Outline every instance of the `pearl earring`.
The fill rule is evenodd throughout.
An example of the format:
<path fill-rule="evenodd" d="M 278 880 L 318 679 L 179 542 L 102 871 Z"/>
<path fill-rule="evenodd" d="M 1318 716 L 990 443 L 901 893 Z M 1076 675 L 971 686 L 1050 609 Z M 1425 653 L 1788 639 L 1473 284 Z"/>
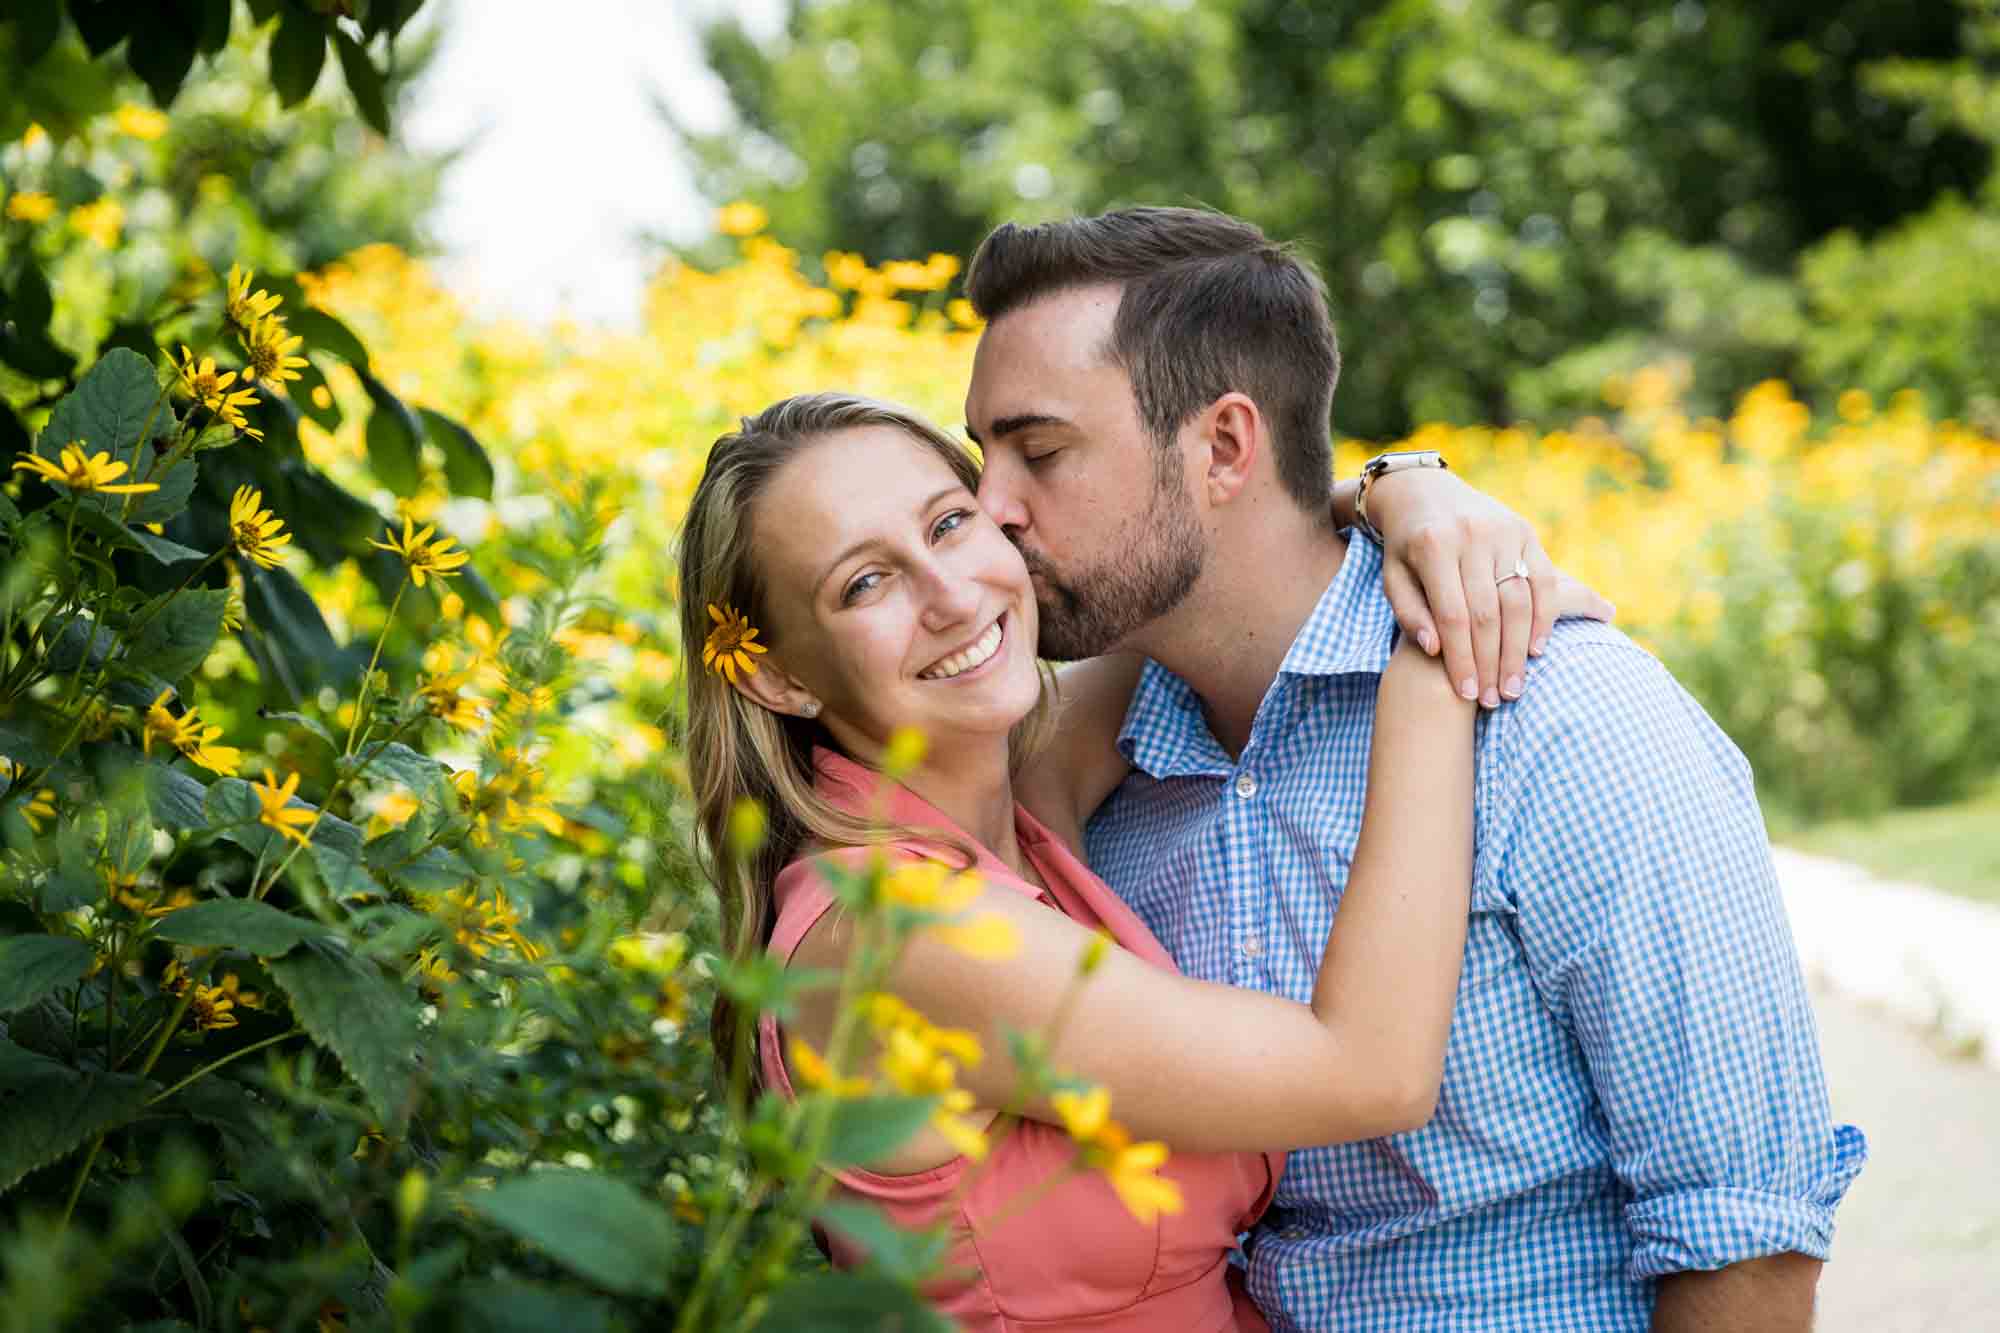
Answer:
<path fill-rule="evenodd" d="M 821 711 L 821 704 L 816 700 L 808 700 L 801 705 L 800 710 L 802 716 L 808 719 L 815 719 Z"/>

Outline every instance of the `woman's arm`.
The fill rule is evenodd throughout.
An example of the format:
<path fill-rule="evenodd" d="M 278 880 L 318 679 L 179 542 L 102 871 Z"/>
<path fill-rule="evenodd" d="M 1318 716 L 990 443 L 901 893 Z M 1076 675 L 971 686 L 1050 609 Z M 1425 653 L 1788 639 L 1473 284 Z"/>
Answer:
<path fill-rule="evenodd" d="M 1135 1134 L 1190 1151 L 1274 1149 L 1366 1138 L 1411 1129 L 1427 1121 L 1435 1104 L 1465 935 L 1472 857 L 1472 706 L 1457 697 L 1433 663 L 1413 647 L 1400 649 L 1380 685 L 1364 824 L 1310 1007 L 1250 990 L 1188 979 L 1114 948 L 1084 984 L 1049 1054 L 1056 1066 L 1109 1089 L 1114 1114 Z M 1006 888 L 990 888 L 971 910 L 1005 915 L 1018 928 L 1023 948 L 1009 961 L 974 961 L 919 931 L 893 975 L 890 988 L 938 1024 L 972 1029 L 982 1038 L 987 1058 L 960 1079 L 984 1107 L 1008 1106 L 1017 1080 L 1003 1032 L 1045 1033 L 1055 1021 L 1092 933 Z M 840 966 L 844 949 L 836 923 L 809 934 L 796 959 L 810 966 Z M 1054 1122 L 1052 1107 L 1037 1103 L 1027 1114 Z"/>

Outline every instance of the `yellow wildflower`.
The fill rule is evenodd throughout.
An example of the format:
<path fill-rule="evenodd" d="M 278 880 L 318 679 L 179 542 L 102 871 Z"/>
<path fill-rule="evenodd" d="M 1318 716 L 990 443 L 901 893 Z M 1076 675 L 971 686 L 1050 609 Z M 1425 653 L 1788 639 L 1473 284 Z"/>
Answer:
<path fill-rule="evenodd" d="M 991 961 L 1014 957 L 1020 950 L 1020 935 L 1014 923 L 999 914 L 983 913 L 968 921 L 939 923 L 924 927 L 932 936 L 949 947 L 971 958 Z"/>
<path fill-rule="evenodd" d="M 902 725 L 892 732 L 882 758 L 882 769 L 891 778 L 900 778 L 915 770 L 922 763 L 927 750 L 927 738 L 920 728 Z"/>
<path fill-rule="evenodd" d="M 239 331 L 247 333 L 272 314 L 282 302 L 282 298 L 262 290 L 252 292 L 253 272 L 232 264 L 227 281 L 224 309 L 225 319 Z"/>
<path fill-rule="evenodd" d="M 746 674 L 755 674 L 757 667 L 751 655 L 761 655 L 768 651 L 767 647 L 754 641 L 760 631 L 732 606 L 725 604 L 720 607 L 712 603 L 706 608 L 714 625 L 708 635 L 703 648 L 703 665 L 721 673 L 733 684 L 739 670 Z"/>
<path fill-rule="evenodd" d="M 1085 1093 L 1059 1091 L 1050 1095 L 1050 1103 L 1060 1117 L 1067 1132 L 1079 1143 L 1094 1142 L 1109 1123 L 1110 1100 L 1108 1090 L 1100 1086 Z"/>
<path fill-rule="evenodd" d="M 433 984 L 445 984 L 457 982 L 461 978 L 434 948 L 427 947 L 419 952 L 416 966 L 419 977 Z"/>
<path fill-rule="evenodd" d="M 976 1102 L 970 1093 L 962 1089 L 955 1089 L 942 1096 L 939 1107 L 933 1114 L 929 1122 L 960 1154 L 975 1161 L 983 1159 L 989 1147 L 983 1128 L 963 1116 L 973 1108 Z"/>
<path fill-rule="evenodd" d="M 240 589 L 232 587 L 228 591 L 227 598 L 221 616 L 222 629 L 231 632 L 243 629 L 246 610 Z"/>
<path fill-rule="evenodd" d="M 45 222 L 56 213 L 57 203 L 51 195 L 37 191 L 20 191 L 10 195 L 7 201 L 5 211 L 8 219 L 35 224 Z"/>
<path fill-rule="evenodd" d="M 447 536 L 430 541 L 436 525 L 427 525 L 420 530 L 415 528 L 411 519 L 405 516 L 403 533 L 399 539 L 393 529 L 388 531 L 389 542 L 370 541 L 370 545 L 396 554 L 404 560 L 411 582 L 419 588 L 423 587 L 427 576 L 443 579 L 470 561 L 469 553 L 462 550 L 452 550 L 455 540 Z"/>
<path fill-rule="evenodd" d="M 184 343 L 181 348 L 181 360 L 177 367 L 178 375 L 177 388 L 181 394 L 210 411 L 216 418 L 261 441 L 263 437 L 262 431 L 250 427 L 242 414 L 242 408 L 257 405 L 259 400 L 253 390 L 246 388 L 231 391 L 230 386 L 237 382 L 236 371 L 218 371 L 213 358 L 205 357 L 197 360 Z"/>
<path fill-rule="evenodd" d="M 34 833 L 39 834 L 43 831 L 45 821 L 53 819 L 56 813 L 55 801 L 57 793 L 51 788 L 42 788 L 31 795 L 20 807 L 20 813 Z"/>
<path fill-rule="evenodd" d="M 259 1008 L 261 997 L 259 992 L 242 988 L 238 976 L 234 973 L 225 973 L 216 989 L 237 1005 L 248 1008 Z"/>
<path fill-rule="evenodd" d="M 747 237 L 762 231 L 768 223 L 768 214 L 761 206 L 745 201 L 737 201 L 724 206 L 717 211 L 716 226 L 723 234 L 734 237 Z"/>
<path fill-rule="evenodd" d="M 226 776 L 234 776 L 240 767 L 242 755 L 240 748 L 215 744 L 224 731 L 220 725 L 202 725 L 198 707 L 191 707 L 177 719 L 165 705 L 172 690 L 163 689 L 149 707 L 142 723 L 142 750 L 149 755 L 155 738 L 172 746 L 198 765 Z"/>
<path fill-rule="evenodd" d="M 815 1090 L 824 1091 L 836 1097 L 858 1097 L 867 1095 L 872 1087 L 866 1078 L 836 1076 L 825 1060 L 802 1038 L 794 1037 L 789 1044 L 789 1053 L 792 1066 L 804 1086 Z"/>
<path fill-rule="evenodd" d="M 45 128 L 37 122 L 31 122 L 23 133 L 19 141 L 20 145 L 25 149 L 33 149 L 49 142 L 49 136 Z"/>
<path fill-rule="evenodd" d="M 292 771 L 281 785 L 267 765 L 263 782 L 252 786 L 260 805 L 259 824 L 272 829 L 303 847 L 309 844 L 308 829 L 317 822 L 318 812 L 304 808 L 291 808 L 289 804 L 300 784 L 300 774 Z"/>
<path fill-rule="evenodd" d="M 266 384 L 282 386 L 283 382 L 301 379 L 297 369 L 308 364 L 306 358 L 293 354 L 303 341 L 299 335 L 290 335 L 281 316 L 270 316 L 255 324 L 240 340 L 250 363 L 243 372 L 245 382 L 260 381 Z"/>
<path fill-rule="evenodd" d="M 485 723 L 485 715 L 480 701 L 462 692 L 466 683 L 464 672 L 419 675 L 418 693 L 430 715 L 455 729 L 469 732 L 478 730 Z"/>
<path fill-rule="evenodd" d="M 104 249 L 111 249 L 117 245 L 125 220 L 125 210 L 116 198 L 105 196 L 98 200 L 74 209 L 68 219 L 72 228 Z"/>
<path fill-rule="evenodd" d="M 1134 1144 L 1123 1142 L 1124 1132 L 1112 1124 L 1098 1139 L 1104 1158 L 1097 1164 L 1130 1213 L 1143 1225 L 1151 1224 L 1162 1213 L 1179 1213 L 1185 1207 L 1178 1182 L 1159 1174 L 1159 1168 L 1168 1160 L 1168 1149 L 1163 1143 L 1152 1141 Z"/>
<path fill-rule="evenodd" d="M 128 472 L 129 464 L 112 460 L 108 450 L 86 456 L 81 441 L 72 441 L 61 449 L 58 462 L 53 462 L 34 454 L 22 453 L 13 464 L 13 469 L 29 471 L 54 484 L 60 484 L 74 491 L 86 491 L 107 494 L 134 494 L 155 491 L 159 486 L 151 483 L 117 483 L 117 478 Z"/>
<path fill-rule="evenodd" d="M 229 522 L 231 544 L 240 555 L 263 568 L 274 568 L 283 561 L 282 547 L 292 543 L 293 535 L 283 531 L 284 522 L 262 507 L 263 499 L 260 491 L 248 485 L 241 485 L 235 491 L 230 505 Z"/>
<path fill-rule="evenodd" d="M 227 1029 L 237 1026 L 238 1021 L 233 1012 L 235 1002 L 219 987 L 196 984 L 188 1015 L 197 1031 Z"/>
<path fill-rule="evenodd" d="M 119 108 L 114 119 L 119 131 L 143 141 L 154 141 L 162 137 L 169 127 L 168 117 L 160 111 L 127 102 Z"/>
<path fill-rule="evenodd" d="M 923 860 L 899 865 L 884 876 L 881 887 L 884 899 L 889 903 L 914 910 L 946 914 L 961 912 L 977 899 L 982 889 L 982 880 L 975 871 L 954 871 L 938 861 Z"/>

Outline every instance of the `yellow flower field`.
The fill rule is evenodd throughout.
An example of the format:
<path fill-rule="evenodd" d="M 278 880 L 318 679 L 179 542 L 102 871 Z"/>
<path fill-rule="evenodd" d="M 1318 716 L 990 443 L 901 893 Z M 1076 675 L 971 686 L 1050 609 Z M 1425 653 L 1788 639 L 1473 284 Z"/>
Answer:
<path fill-rule="evenodd" d="M 712 274 L 669 261 L 651 283 L 642 329 L 623 333 L 563 326 L 547 336 L 473 320 L 417 261 L 384 246 L 361 250 L 316 277 L 311 296 L 363 333 L 395 392 L 463 419 L 500 457 L 502 499 L 492 506 L 454 506 L 460 538 L 471 543 L 541 518 L 536 492 L 595 480 L 618 513 L 608 596 L 623 614 L 592 646 L 659 685 L 682 650 L 670 641 L 671 544 L 709 443 L 743 416 L 786 394 L 835 386 L 909 403 L 948 427 L 958 424 L 978 326 L 967 305 L 946 295 L 959 263 L 948 255 L 872 268 L 850 253 L 824 256 L 825 285 L 814 281 L 795 252 L 753 229 L 762 219 L 732 212 L 726 219 L 740 246 L 738 261 Z M 1669 365 L 1606 384 L 1603 415 L 1557 426 L 1424 426 L 1406 443 L 1443 451 L 1469 478 L 1534 518 L 1556 560 L 1615 600 L 1623 627 L 1673 661 L 1705 646 L 1786 659 L 1786 638 L 1817 634 L 1830 601 L 1889 579 L 1908 589 L 1921 627 L 1946 645 L 2000 640 L 1999 609 L 1930 573 L 1964 550 L 1991 550 L 2000 526 L 2000 443 L 1954 422 L 1931 420 L 1913 394 L 1880 405 L 1852 390 L 1821 420 L 1777 381 L 1747 392 L 1726 420 L 1691 417 L 1681 405 L 1682 371 Z M 1733 597 L 1730 550 L 1743 546 L 1779 553 L 1797 539 L 1784 514 L 1832 515 L 1830 547 L 1813 553 L 1829 576 L 1803 606 L 1765 616 L 1753 643 L 1723 617 Z M 307 451 L 346 481 L 363 482 L 364 446 L 356 412 L 335 435 L 306 426 Z M 1337 449 L 1337 469 L 1348 476 L 1379 444 L 1345 441 Z M 426 522 L 445 498 L 442 485 L 404 508 Z M 335 380 L 336 391 L 360 404 L 360 388 Z"/>

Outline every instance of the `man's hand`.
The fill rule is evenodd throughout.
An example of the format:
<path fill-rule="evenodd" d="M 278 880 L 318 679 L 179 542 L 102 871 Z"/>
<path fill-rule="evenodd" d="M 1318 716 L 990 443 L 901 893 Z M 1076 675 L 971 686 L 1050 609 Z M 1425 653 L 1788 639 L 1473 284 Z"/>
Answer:
<path fill-rule="evenodd" d="M 1527 656 L 1541 653 L 1555 620 L 1564 613 L 1609 620 L 1615 612 L 1609 602 L 1561 573 L 1551 563 L 1530 523 L 1447 470 L 1407 469 L 1376 478 L 1369 491 L 1370 518 L 1384 535 L 1384 588 L 1404 632 L 1434 657 L 1441 652 L 1446 670 L 1463 695 L 1491 707 L 1521 694 Z M 1336 515 L 1350 502 L 1351 488 L 1336 489 Z M 1526 578 L 1507 577 L 1519 562 L 1528 570 Z"/>
<path fill-rule="evenodd" d="M 1660 1280 L 1651 1327 L 1654 1333 L 1807 1333 L 1812 1324 L 1815 1290 L 1822 1266 L 1821 1261 L 1798 1253 L 1785 1253 L 1742 1262 L 1718 1270 L 1670 1274 Z"/>

